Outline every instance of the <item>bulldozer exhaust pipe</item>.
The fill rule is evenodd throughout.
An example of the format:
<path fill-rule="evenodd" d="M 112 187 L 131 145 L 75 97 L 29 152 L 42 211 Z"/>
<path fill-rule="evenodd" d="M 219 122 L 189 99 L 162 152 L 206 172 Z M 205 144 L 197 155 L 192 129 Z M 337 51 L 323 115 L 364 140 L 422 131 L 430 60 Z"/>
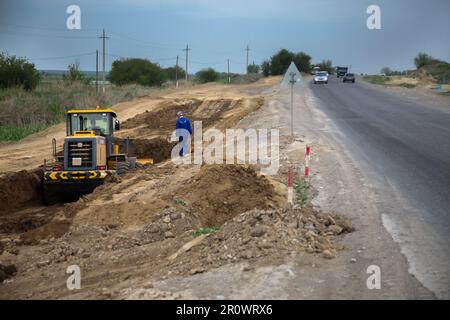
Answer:
<path fill-rule="evenodd" d="M 56 140 L 54 137 L 52 140 L 52 154 L 55 160 L 56 160 Z"/>

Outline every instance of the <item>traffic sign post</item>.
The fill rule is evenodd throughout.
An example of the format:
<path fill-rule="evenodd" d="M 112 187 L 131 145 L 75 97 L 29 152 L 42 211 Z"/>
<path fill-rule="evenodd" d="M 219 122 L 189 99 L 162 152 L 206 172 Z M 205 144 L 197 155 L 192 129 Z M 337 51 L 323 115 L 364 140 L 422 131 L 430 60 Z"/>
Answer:
<path fill-rule="evenodd" d="M 293 91 L 294 85 L 296 81 L 295 77 L 296 73 L 292 72 L 288 75 L 290 75 L 291 93 L 291 137 L 295 136 L 294 135 L 294 123 L 293 118 L 294 120 L 294 116 L 293 95 Z"/>

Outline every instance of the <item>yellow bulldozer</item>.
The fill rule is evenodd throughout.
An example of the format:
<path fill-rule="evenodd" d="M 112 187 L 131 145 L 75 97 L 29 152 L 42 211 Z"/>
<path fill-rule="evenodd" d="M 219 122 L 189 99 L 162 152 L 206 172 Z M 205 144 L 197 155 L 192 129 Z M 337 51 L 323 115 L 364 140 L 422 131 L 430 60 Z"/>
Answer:
<path fill-rule="evenodd" d="M 77 196 L 91 192 L 98 186 L 104 182 L 105 178 L 119 174 L 135 167 L 136 157 L 128 157 L 128 140 L 126 140 L 126 153 L 119 153 L 119 145 L 114 142 L 114 131 L 120 130 L 120 123 L 114 111 L 110 109 L 101 109 L 97 107 L 97 109 L 78 109 L 66 111 L 66 127 L 67 135 L 64 140 L 62 152 L 56 153 L 56 139 L 52 142 L 54 162 L 50 164 L 45 164 L 43 185 L 44 193 L 44 200 L 48 203 L 54 202 L 63 195 L 70 196 Z"/>

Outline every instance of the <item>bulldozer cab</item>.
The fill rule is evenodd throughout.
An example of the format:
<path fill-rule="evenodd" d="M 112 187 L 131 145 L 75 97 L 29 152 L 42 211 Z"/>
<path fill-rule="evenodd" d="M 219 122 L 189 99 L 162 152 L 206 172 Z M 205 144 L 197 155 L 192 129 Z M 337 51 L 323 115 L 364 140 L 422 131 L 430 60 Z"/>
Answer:
<path fill-rule="evenodd" d="M 116 115 L 111 109 L 95 110 L 69 110 L 67 113 L 67 135 L 70 136 L 85 135 L 87 134 L 99 136 L 110 137 L 113 135 L 113 130 L 120 130 L 120 122 L 116 119 Z"/>

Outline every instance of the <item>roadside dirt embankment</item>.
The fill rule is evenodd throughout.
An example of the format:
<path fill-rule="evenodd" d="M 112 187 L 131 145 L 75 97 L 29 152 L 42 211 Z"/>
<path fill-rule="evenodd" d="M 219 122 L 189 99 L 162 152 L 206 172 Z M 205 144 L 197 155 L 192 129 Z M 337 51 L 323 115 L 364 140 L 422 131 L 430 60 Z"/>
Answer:
<path fill-rule="evenodd" d="M 0 203 L 2 204 L 0 207 L 0 216 L 11 212 L 26 205 L 38 202 L 42 200 L 42 185 L 41 183 L 43 175 L 43 171 L 39 169 L 28 171 L 24 170 L 17 172 L 10 172 L 0 176 Z"/>

